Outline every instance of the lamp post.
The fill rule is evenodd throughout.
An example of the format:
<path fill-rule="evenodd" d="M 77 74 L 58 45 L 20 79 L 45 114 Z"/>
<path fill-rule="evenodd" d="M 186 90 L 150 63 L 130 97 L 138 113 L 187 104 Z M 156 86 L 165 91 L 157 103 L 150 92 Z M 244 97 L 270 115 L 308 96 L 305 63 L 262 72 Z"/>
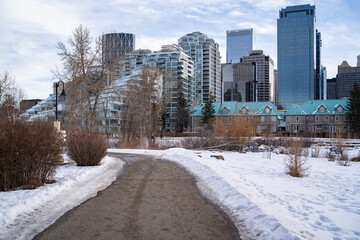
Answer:
<path fill-rule="evenodd" d="M 66 95 L 65 93 L 64 82 L 60 80 L 60 81 L 55 83 L 56 93 L 55 114 L 55 118 L 54 127 L 58 129 L 59 132 L 60 130 L 60 121 L 58 121 L 58 88 L 60 83 L 62 83 L 63 88 L 60 94 L 60 96 L 61 96 L 65 97 Z"/>

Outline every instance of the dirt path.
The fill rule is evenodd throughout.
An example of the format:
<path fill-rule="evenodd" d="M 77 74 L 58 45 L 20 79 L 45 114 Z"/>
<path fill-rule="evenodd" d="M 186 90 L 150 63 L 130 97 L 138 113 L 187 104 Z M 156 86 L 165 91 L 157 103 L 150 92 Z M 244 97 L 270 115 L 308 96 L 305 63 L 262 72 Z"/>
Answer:
<path fill-rule="evenodd" d="M 124 154 L 118 154 L 127 164 L 125 171 L 113 184 L 93 198 L 68 212 L 43 232 L 38 235 L 33 239 L 157 239 L 179 239 L 183 240 L 190 239 L 240 239 L 236 228 L 226 215 L 202 197 L 196 187 L 194 178 L 183 169 L 172 163 L 165 161 L 157 160 L 147 156 Z"/>

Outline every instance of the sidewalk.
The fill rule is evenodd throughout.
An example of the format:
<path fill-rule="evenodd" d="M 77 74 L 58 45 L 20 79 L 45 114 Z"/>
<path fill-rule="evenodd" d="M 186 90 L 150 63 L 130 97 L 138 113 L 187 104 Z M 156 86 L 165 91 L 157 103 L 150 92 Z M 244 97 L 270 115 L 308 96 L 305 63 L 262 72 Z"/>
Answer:
<path fill-rule="evenodd" d="M 149 157 L 140 155 L 118 154 L 119 157 L 128 163 L 123 174 L 110 186 L 95 197 L 87 201 L 65 214 L 54 224 L 33 239 L 239 239 L 238 230 L 225 214 L 202 197 L 196 187 L 194 178 L 183 169 L 172 163 L 153 159 Z"/>

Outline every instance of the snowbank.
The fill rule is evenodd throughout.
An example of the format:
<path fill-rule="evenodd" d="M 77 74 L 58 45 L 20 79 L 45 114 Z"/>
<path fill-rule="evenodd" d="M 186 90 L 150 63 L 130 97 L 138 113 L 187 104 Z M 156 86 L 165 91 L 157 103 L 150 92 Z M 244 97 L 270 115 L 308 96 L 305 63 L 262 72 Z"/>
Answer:
<path fill-rule="evenodd" d="M 5 192 L 0 192 L 0 239 L 30 239 L 53 223 L 66 212 L 92 197 L 96 196 L 97 192 L 104 189 L 112 183 L 116 178 L 121 170 L 124 163 L 116 158 L 106 157 L 101 161 L 101 166 L 89 167 L 80 167 L 72 165 L 58 166 L 55 177 L 56 183 L 46 185 L 34 190 L 21 190 Z M 70 161 L 65 156 L 66 162 Z"/>
<path fill-rule="evenodd" d="M 136 150 L 110 150 L 114 152 L 140 153 L 154 155 L 178 163 L 184 167 L 197 178 L 199 187 L 205 195 L 220 206 L 232 219 L 245 239 L 360 239 L 360 163 L 354 163 L 349 167 L 342 167 L 324 158 L 310 158 L 309 161 L 312 166 L 310 173 L 304 178 L 294 178 L 285 174 L 283 162 L 285 155 L 279 155 L 273 154 L 271 159 L 262 159 L 263 153 L 251 153 L 243 154 L 232 152 L 193 151 L 175 148 L 164 151 Z M 210 155 L 223 155 L 226 160 L 217 160 Z"/>

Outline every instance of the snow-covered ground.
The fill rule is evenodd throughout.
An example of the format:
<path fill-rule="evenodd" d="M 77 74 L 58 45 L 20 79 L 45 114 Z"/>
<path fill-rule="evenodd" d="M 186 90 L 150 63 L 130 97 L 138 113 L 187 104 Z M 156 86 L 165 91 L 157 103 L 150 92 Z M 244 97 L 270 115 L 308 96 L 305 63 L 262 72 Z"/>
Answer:
<path fill-rule="evenodd" d="M 184 167 L 197 178 L 199 187 L 204 194 L 213 201 L 220 205 L 223 210 L 228 213 L 240 231 L 244 233 L 244 239 L 360 239 L 360 163 L 352 163 L 350 167 L 341 167 L 334 162 L 330 162 L 325 158 L 309 158 L 308 160 L 311 165 L 309 175 L 303 178 L 295 178 L 285 174 L 283 161 L 286 155 L 280 155 L 272 154 L 271 159 L 263 158 L 266 154 L 262 153 L 249 153 L 243 154 L 232 152 L 195 151 L 176 148 L 163 151 L 137 150 L 109 150 L 113 152 L 127 152 L 149 154 L 178 163 Z M 225 160 L 218 160 L 210 155 L 222 155 Z"/>
<path fill-rule="evenodd" d="M 351 167 L 341 167 L 334 162 L 330 162 L 325 158 L 309 158 L 309 162 L 312 166 L 308 176 L 301 178 L 294 178 L 285 174 L 283 161 L 286 155 L 280 155 L 272 154 L 270 159 L 265 158 L 267 153 L 246 153 L 185 150 L 179 147 L 163 151 L 110 149 L 109 152 L 122 152 L 154 155 L 159 158 L 172 161 L 184 167 L 197 178 L 199 189 L 210 199 L 219 205 L 232 219 L 238 228 L 244 239 L 360 239 L 360 163 L 351 163 Z M 103 189 L 113 181 L 122 169 L 123 162 L 114 158 L 106 157 L 98 167 L 80 167 L 68 165 L 59 167 L 55 177 L 56 183 L 47 185 L 34 190 L 21 190 L 6 192 L 0 192 L 0 239 L 29 239 L 52 223 L 64 213 L 89 198 L 96 195 L 99 190 Z M 222 155 L 225 160 L 218 160 L 210 155 Z M 356 148 L 348 155 L 357 155 L 360 149 Z"/>
<path fill-rule="evenodd" d="M 89 167 L 81 167 L 73 165 L 58 166 L 55 177 L 56 183 L 46 185 L 34 190 L 20 190 L 5 192 L 0 192 L 0 240 L 19 239 L 31 239 L 37 234 L 53 223 L 66 212 L 92 197 L 96 196 L 97 192 L 104 189 L 108 186 L 115 180 L 122 168 L 124 162 L 114 158 L 106 157 L 101 162 L 101 166 Z"/>

